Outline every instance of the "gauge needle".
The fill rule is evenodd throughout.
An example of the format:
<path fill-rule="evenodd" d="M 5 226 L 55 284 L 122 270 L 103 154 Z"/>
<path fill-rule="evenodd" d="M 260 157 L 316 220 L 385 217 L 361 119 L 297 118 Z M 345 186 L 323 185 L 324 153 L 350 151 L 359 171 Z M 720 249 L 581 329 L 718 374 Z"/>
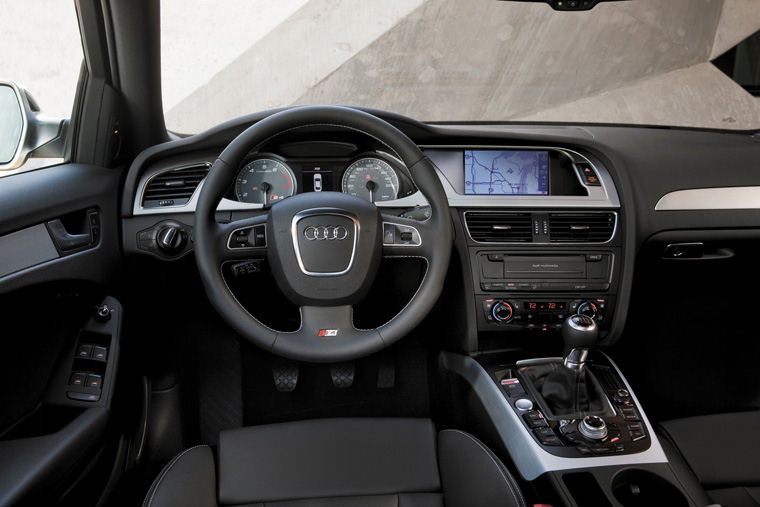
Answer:
<path fill-rule="evenodd" d="M 376 185 L 372 180 L 368 180 L 366 184 L 366 188 L 369 190 L 370 202 L 373 202 L 374 200 L 373 196 Z"/>
<path fill-rule="evenodd" d="M 264 204 L 267 204 L 268 200 L 268 194 L 270 189 L 272 188 L 271 185 L 266 182 L 262 182 L 260 186 L 264 196 Z"/>

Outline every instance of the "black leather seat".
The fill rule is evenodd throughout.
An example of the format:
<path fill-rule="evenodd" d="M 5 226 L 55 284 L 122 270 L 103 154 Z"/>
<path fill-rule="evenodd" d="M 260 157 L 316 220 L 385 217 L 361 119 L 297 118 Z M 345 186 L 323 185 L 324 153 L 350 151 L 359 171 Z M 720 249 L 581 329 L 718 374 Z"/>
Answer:
<path fill-rule="evenodd" d="M 197 446 L 184 451 L 168 464 L 151 486 L 143 507 L 181 506 L 186 507 L 237 506 L 256 507 L 343 507 L 354 506 L 387 507 L 459 507 L 524 506 L 525 502 L 517 484 L 499 459 L 479 441 L 467 433 L 456 430 L 444 430 L 437 434 L 431 421 L 423 419 L 324 419 L 244 428 L 222 432 L 216 457 L 209 446 Z"/>
<path fill-rule="evenodd" d="M 760 411 L 751 412 L 710 415 L 668 421 L 660 425 L 662 434 L 665 438 L 663 443 L 674 471 L 687 488 L 701 496 L 699 500 L 703 505 L 714 502 L 726 507 L 760 507 Z"/>

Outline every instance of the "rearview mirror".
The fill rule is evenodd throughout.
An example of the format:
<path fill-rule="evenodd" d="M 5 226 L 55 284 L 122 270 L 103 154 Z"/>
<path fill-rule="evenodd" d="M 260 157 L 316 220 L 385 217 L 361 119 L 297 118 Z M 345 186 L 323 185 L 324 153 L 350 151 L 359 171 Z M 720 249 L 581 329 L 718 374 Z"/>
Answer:
<path fill-rule="evenodd" d="M 58 158 L 63 156 L 63 144 L 68 124 L 68 120 L 49 118 L 40 113 L 39 107 L 27 91 L 12 82 L 6 81 L 0 81 L 0 171 L 18 169 L 31 157 Z"/>
<path fill-rule="evenodd" d="M 628 1 L 626 0 L 500 0 L 503 1 L 536 2 L 541 2 L 549 4 L 554 9 L 560 11 L 578 11 L 589 10 L 596 6 L 599 2 L 620 1 Z"/>

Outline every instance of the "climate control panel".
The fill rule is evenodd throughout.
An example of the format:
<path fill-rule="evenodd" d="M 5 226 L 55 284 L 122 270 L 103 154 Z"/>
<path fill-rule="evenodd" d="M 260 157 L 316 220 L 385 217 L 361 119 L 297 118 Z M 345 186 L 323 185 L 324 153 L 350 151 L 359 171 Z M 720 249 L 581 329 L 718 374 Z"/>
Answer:
<path fill-rule="evenodd" d="M 498 327 L 508 330 L 524 330 L 546 332 L 553 331 L 560 332 L 563 322 L 569 315 L 580 314 L 591 317 L 601 325 L 605 320 L 611 302 L 605 297 L 594 297 L 586 299 L 564 299 L 560 298 L 542 299 L 518 299 L 482 298 L 480 303 L 485 321 L 491 326 Z"/>

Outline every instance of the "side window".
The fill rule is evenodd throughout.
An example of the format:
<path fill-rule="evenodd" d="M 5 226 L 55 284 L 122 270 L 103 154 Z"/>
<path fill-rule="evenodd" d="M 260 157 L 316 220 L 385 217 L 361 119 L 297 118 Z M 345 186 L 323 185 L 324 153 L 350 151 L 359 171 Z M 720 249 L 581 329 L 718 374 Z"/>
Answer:
<path fill-rule="evenodd" d="M 82 46 L 74 3 L 57 0 L 36 0 L 32 2 L 3 2 L 0 31 L 3 35 L 3 49 L 0 53 L 0 177 L 65 162 L 64 158 L 66 135 L 73 107 L 78 78 L 83 58 Z"/>

